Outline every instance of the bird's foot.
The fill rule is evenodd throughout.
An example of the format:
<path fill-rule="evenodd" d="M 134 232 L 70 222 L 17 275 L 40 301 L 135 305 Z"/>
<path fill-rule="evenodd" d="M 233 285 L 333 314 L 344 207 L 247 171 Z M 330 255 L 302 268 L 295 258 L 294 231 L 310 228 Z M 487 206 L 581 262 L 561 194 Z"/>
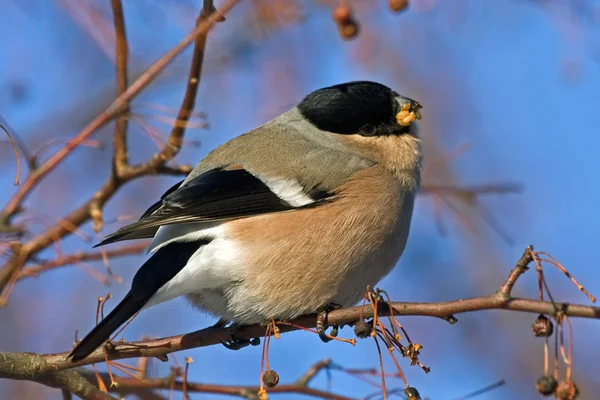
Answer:
<path fill-rule="evenodd" d="M 232 323 L 228 328 L 229 341 L 225 341 L 221 340 L 222 345 L 230 350 L 239 350 L 250 345 L 252 346 L 256 346 L 260 345 L 260 338 L 242 339 L 238 339 L 236 336 L 239 325 Z M 213 327 L 223 328 L 227 325 L 227 321 L 219 320 Z"/>
<path fill-rule="evenodd" d="M 326 343 L 332 340 L 332 337 L 337 337 L 338 333 L 338 326 L 333 325 L 331 330 L 329 334 L 326 333 L 326 331 L 329 326 L 327 322 L 328 313 L 333 310 L 343 308 L 339 304 L 331 303 L 318 310 L 317 315 L 316 330 L 321 340 Z"/>

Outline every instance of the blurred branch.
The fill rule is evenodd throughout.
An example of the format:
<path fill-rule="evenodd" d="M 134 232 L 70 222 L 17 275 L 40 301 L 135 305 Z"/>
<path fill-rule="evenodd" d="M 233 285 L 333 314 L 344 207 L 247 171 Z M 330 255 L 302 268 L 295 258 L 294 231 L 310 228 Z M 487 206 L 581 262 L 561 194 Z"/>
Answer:
<path fill-rule="evenodd" d="M 29 377 L 23 379 L 37 382 L 50 387 L 61 389 L 63 393 L 63 398 L 68 399 L 72 397 L 66 397 L 65 392 L 75 395 L 82 399 L 99 400 L 116 400 L 115 398 L 104 392 L 94 385 L 77 371 L 73 370 L 56 371 Z M 0 361 L 0 365 L 4 365 L 8 362 L 10 364 L 10 360 L 4 359 Z"/>
<path fill-rule="evenodd" d="M 498 184 L 487 184 L 475 186 L 463 187 L 450 186 L 446 185 L 428 184 L 423 184 L 421 188 L 421 193 L 426 194 L 446 194 L 462 196 L 475 196 L 489 194 L 503 194 L 520 192 L 522 189 L 521 185 L 514 183 L 502 183 Z"/>
<path fill-rule="evenodd" d="M 122 110 L 125 105 L 145 88 L 168 63 L 193 41 L 196 41 L 188 86 L 178 118 L 189 119 L 195 100 L 207 34 L 211 26 L 222 19 L 222 15 L 231 9 L 238 0 L 228 0 L 219 12 L 207 13 L 215 11 L 210 0 L 204 3 L 211 7 L 208 11 L 202 10 L 196 28 L 166 54 L 151 66 L 109 106 L 72 139 L 59 151 L 36 169 L 32 171 L 0 214 L 0 222 L 4 219 L 8 221 L 18 210 L 21 203 L 34 187 L 75 148 L 98 128 L 104 125 Z M 178 125 L 173 127 L 170 139 L 163 149 L 148 162 L 135 166 L 126 165 L 113 173 L 93 196 L 63 219 L 75 226 L 79 226 L 92 218 L 94 222 L 94 229 L 100 232 L 102 225 L 102 209 L 104 205 L 124 183 L 140 177 L 162 173 L 189 173 L 190 168 L 186 166 L 178 167 L 168 167 L 164 165 L 179 152 L 185 127 Z M 52 243 L 70 233 L 62 224 L 56 224 L 22 245 L 19 257 L 13 256 L 0 269 L 0 290 L 3 294 L 0 298 L 0 307 L 5 304 L 20 270 L 29 259 Z M 118 137 L 121 131 L 116 131 Z M 121 145 L 114 144 L 117 148 Z"/>
<path fill-rule="evenodd" d="M 127 91 L 128 83 L 128 45 L 122 6 L 121 0 L 111 0 L 111 6 L 113 11 L 113 15 L 115 32 L 115 46 L 116 58 L 115 63 L 116 67 L 117 87 L 117 95 L 120 96 Z M 116 173 L 128 165 L 127 142 L 127 133 L 129 106 L 128 101 L 125 101 L 115 121 L 113 167 Z"/>
<path fill-rule="evenodd" d="M 105 258 L 114 258 L 138 254 L 143 252 L 147 249 L 149 242 L 144 240 L 143 242 L 130 245 L 127 245 L 117 249 L 103 251 L 87 252 L 80 251 L 73 254 L 63 255 L 56 258 L 36 265 L 30 265 L 22 269 L 18 275 L 18 279 L 37 276 L 41 273 L 50 270 L 84 261 L 93 261 L 102 260 Z"/>
<path fill-rule="evenodd" d="M 203 34 L 197 36 L 195 43 L 185 94 L 174 124 L 168 139 L 162 150 L 146 163 L 131 167 L 129 173 L 134 174 L 139 170 L 151 169 L 155 168 L 174 157 L 179 153 L 182 143 L 182 139 L 189 120 L 192 115 L 194 110 L 203 62 L 208 30 Z M 202 26 L 209 17 L 214 9 L 213 0 L 204 0 L 204 4 L 201 12 L 196 22 L 197 27 Z M 213 17 L 219 19 L 216 13 Z"/>
<path fill-rule="evenodd" d="M 16 173 L 14 185 L 16 186 L 20 185 L 19 184 L 21 169 L 21 162 L 19 152 L 16 144 L 8 130 L 4 126 L 0 125 L 0 128 L 5 132 L 8 137 L 11 144 L 12 145 L 16 160 L 17 166 L 17 171 Z"/>
<path fill-rule="evenodd" d="M 18 149 L 21 156 L 23 157 L 26 164 L 30 170 L 35 168 L 36 166 L 30 151 L 27 145 L 4 118 L 0 115 L 0 126 L 4 130 L 12 133 L 8 136 L 11 136 L 10 143 L 15 143 Z"/>
<path fill-rule="evenodd" d="M 327 325 L 338 326 L 353 324 L 359 320 L 373 318 L 376 311 L 379 316 L 428 316 L 441 318 L 451 323 L 456 323 L 455 314 L 494 309 L 543 314 L 554 317 L 558 314 L 573 317 L 600 319 L 600 307 L 571 304 L 512 297 L 511 292 L 516 282 L 527 269 L 535 254 L 529 246 L 497 292 L 490 295 L 437 303 L 395 302 L 388 303 L 380 302 L 377 308 L 369 307 L 356 307 L 334 310 L 327 315 Z M 26 379 L 45 373 L 111 360 L 141 357 L 155 357 L 163 360 L 167 360 L 167 354 L 183 350 L 220 344 L 229 338 L 229 329 L 222 327 L 211 327 L 186 334 L 158 339 L 133 342 L 113 342 L 96 350 L 84 360 L 73 362 L 66 359 L 68 352 L 55 354 L 13 353 L 0 353 L 0 378 Z M 299 317 L 289 322 L 280 322 L 279 329 L 281 333 L 316 326 L 317 316 L 312 314 Z M 268 336 L 262 323 L 239 327 L 236 331 L 236 339 L 243 340 Z"/>
<path fill-rule="evenodd" d="M 154 390 L 170 390 L 183 391 L 185 383 L 177 379 L 183 375 L 180 368 L 174 368 L 172 373 L 162 378 L 151 378 L 137 379 L 126 377 L 113 377 L 117 385 L 113 385 L 108 390 L 119 395 L 137 395 L 145 399 L 158 398 Z M 323 399 L 336 400 L 351 400 L 351 398 L 326 391 L 312 388 L 308 386 L 311 380 L 322 371 L 328 369 L 332 363 L 328 358 L 313 364 L 302 376 L 292 383 L 278 385 L 268 389 L 269 394 L 294 393 Z M 186 392 L 206 393 L 235 396 L 250 399 L 259 399 L 257 392 L 261 389 L 257 386 L 220 385 L 197 383 L 185 381 Z M 83 369 L 76 369 L 93 384 L 97 378 L 92 371 Z M 100 377 L 107 387 L 111 380 L 109 373 L 99 373 Z"/>
<path fill-rule="evenodd" d="M 207 33 L 210 28 L 218 20 L 218 14 L 212 14 L 204 23 L 200 24 L 178 44 L 148 68 L 125 92 L 120 95 L 101 113 L 88 124 L 85 128 L 49 159 L 30 174 L 3 210 L 3 214 L 10 216 L 14 214 L 20 204 L 40 181 L 45 176 L 55 168 L 79 143 L 108 122 L 120 111 L 125 104 L 139 94 L 171 61 L 199 36 Z M 227 13 L 238 0 L 229 0 L 223 6 L 220 13 Z"/>

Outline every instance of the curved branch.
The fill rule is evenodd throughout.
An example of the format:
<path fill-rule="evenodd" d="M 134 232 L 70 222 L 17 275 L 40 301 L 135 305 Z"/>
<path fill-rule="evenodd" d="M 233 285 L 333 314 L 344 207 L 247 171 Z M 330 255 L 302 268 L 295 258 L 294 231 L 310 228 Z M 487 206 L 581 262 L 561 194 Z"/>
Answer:
<path fill-rule="evenodd" d="M 187 90 L 178 118 L 188 119 L 194 105 L 204 51 L 206 36 L 211 26 L 222 19 L 222 14 L 228 12 L 238 0 L 228 0 L 217 13 L 212 8 L 208 11 L 203 9 L 195 29 L 178 44 L 151 66 L 104 111 L 45 163 L 31 173 L 4 209 L 0 213 L 0 221 L 4 219 L 9 220 L 25 197 L 43 177 L 53 169 L 80 143 L 120 112 L 127 104 L 132 99 L 151 82 L 154 77 L 192 41 L 196 42 Z M 186 166 L 175 168 L 166 167 L 165 163 L 176 155 L 185 129 L 181 126 L 174 125 L 168 144 L 162 151 L 154 155 L 150 161 L 136 166 L 132 166 L 120 164 L 109 178 L 92 197 L 65 217 L 72 225 L 79 226 L 93 217 L 95 230 L 101 230 L 102 208 L 123 184 L 139 177 L 161 173 L 172 174 L 176 172 L 189 173 L 190 169 Z M 0 291 L 3 295 L 0 299 L 0 307 L 4 305 L 21 268 L 27 260 L 60 238 L 70 233 L 63 225 L 57 224 L 22 245 L 21 258 L 11 257 L 0 269 Z M 116 150 L 123 144 L 117 141 Z M 180 143 L 174 147 L 173 143 Z"/>
<path fill-rule="evenodd" d="M 600 307 L 578 305 L 511 297 L 512 290 L 516 282 L 527 270 L 537 253 L 533 253 L 533 246 L 528 246 L 496 293 L 490 295 L 437 303 L 398 302 L 388 303 L 377 303 L 377 311 L 372 307 L 355 307 L 331 311 L 327 317 L 327 324 L 337 326 L 349 325 L 361 320 L 383 316 L 424 316 L 439 317 L 451 323 L 456 323 L 455 314 L 494 309 L 526 312 L 554 316 L 558 314 L 573 317 L 600 319 Z M 55 378 L 56 374 L 64 371 L 76 373 L 72 368 L 110 360 L 141 357 L 155 357 L 163 361 L 168 360 L 167 355 L 176 351 L 219 344 L 229 339 L 229 329 L 222 327 L 210 327 L 195 332 L 159 339 L 134 342 L 110 342 L 95 351 L 85 359 L 77 362 L 67 360 L 67 352 L 56 354 L 14 353 L 0 353 L 0 378 L 39 381 L 43 376 Z M 317 321 L 316 313 L 299 317 L 291 321 L 279 323 L 279 329 L 281 333 L 299 329 L 316 327 Z M 262 337 L 274 331 L 259 324 L 240 327 L 236 332 L 236 337 L 241 340 Z M 307 375 L 297 381 L 296 386 L 302 384 L 309 390 L 314 391 L 306 386 L 313 375 Z M 202 390 L 207 389 L 205 384 Z"/>
<path fill-rule="evenodd" d="M 143 242 L 123 246 L 119 248 L 108 250 L 104 253 L 101 251 L 96 251 L 88 252 L 80 251 L 72 254 L 62 255 L 54 259 L 35 265 L 29 265 L 20 271 L 17 279 L 21 279 L 29 277 L 35 277 L 44 272 L 80 262 L 101 260 L 105 257 L 110 259 L 143 253 L 148 247 L 150 241 L 141 241 Z"/>
<path fill-rule="evenodd" d="M 229 0 L 221 7 L 220 14 L 213 14 L 198 26 L 179 43 L 153 64 L 134 82 L 101 113 L 95 118 L 61 149 L 30 174 L 7 204 L 2 213 L 9 216 L 13 215 L 17 210 L 20 204 L 36 185 L 64 159 L 78 144 L 107 123 L 119 112 L 126 103 L 134 98 L 180 53 L 200 36 L 208 31 L 212 25 L 218 21 L 221 14 L 227 13 L 239 0 Z"/>
<path fill-rule="evenodd" d="M 207 393 L 234 396 L 251 399 L 260 398 L 256 394 L 259 390 L 259 386 L 223 385 L 191 382 L 178 380 L 176 374 L 171 374 L 161 378 L 134 379 L 129 377 L 113 377 L 118 386 L 111 386 L 108 391 L 121 395 L 133 394 L 145 399 L 159 399 L 154 390 L 168 390 L 183 391 L 184 385 L 187 392 Z M 353 400 L 351 398 L 330 392 L 309 387 L 310 380 L 324 370 L 328 369 L 332 364 L 331 359 L 324 359 L 314 364 L 299 378 L 293 382 L 280 384 L 275 387 L 268 389 L 269 394 L 292 393 L 324 399 L 333 400 Z M 97 378 L 91 370 L 83 369 L 77 369 L 79 373 L 93 383 Z M 107 386 L 111 379 L 108 373 L 99 373 L 100 377 Z"/>
<path fill-rule="evenodd" d="M 437 303 L 397 302 L 391 303 L 395 316 L 429 316 L 443 318 L 455 323 L 453 315 L 463 313 L 485 310 L 502 310 L 519 311 L 537 314 L 556 315 L 558 305 L 550 302 L 519 298 L 513 298 L 500 291 L 492 295 Z M 113 360 L 142 357 L 155 357 L 164 360 L 168 354 L 183 350 L 220 344 L 229 338 L 228 328 L 211 327 L 186 334 L 158 339 L 111 344 L 107 351 L 108 360 Z M 99 348 L 85 359 L 78 362 L 72 362 L 66 359 L 68 352 L 53 354 L 15 353 L 0 353 L 0 357 L 6 361 L 0 361 L 0 378 L 24 379 L 25 376 L 35 377 L 36 375 L 105 361 L 105 348 Z M 341 326 L 351 324 L 359 320 L 361 315 L 365 318 L 372 318 L 374 314 L 372 308 L 353 307 L 331 311 L 328 316 L 328 324 Z M 568 304 L 560 304 L 560 312 L 571 317 L 600 319 L 600 307 Z M 236 337 L 241 340 L 265 336 L 265 327 L 260 324 L 255 324 L 242 327 L 236 331 Z M 316 326 L 316 313 L 299 317 L 289 322 L 299 327 L 311 328 Z M 279 326 L 281 333 L 301 329 L 286 324 Z M 379 316 L 390 316 L 390 310 L 383 304 L 379 312 Z M 8 359 L 11 367 L 7 368 Z"/>
<path fill-rule="evenodd" d="M 128 85 L 128 59 L 129 49 L 121 0 L 111 0 L 111 5 L 113 12 L 113 16 L 115 31 L 115 51 L 116 55 L 115 59 L 117 82 L 117 95 L 121 95 L 126 92 Z M 119 169 L 128 166 L 127 137 L 128 120 L 125 115 L 129 113 L 129 101 L 126 100 L 115 122 L 113 168 L 118 173 Z"/>

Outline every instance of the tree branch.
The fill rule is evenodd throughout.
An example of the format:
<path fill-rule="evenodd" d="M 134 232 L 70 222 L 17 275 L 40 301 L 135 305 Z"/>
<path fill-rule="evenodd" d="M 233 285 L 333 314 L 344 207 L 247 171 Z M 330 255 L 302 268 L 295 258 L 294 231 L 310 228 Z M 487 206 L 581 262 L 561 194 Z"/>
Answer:
<path fill-rule="evenodd" d="M 127 377 L 113 377 L 118 386 L 113 386 L 107 390 L 120 395 L 134 394 L 146 399 L 153 397 L 158 398 L 153 390 L 172 390 L 183 391 L 184 383 L 178 379 L 176 374 L 171 374 L 162 378 L 140 379 L 135 379 Z M 308 386 L 312 378 L 331 365 L 331 360 L 325 359 L 316 363 L 302 376 L 292 383 L 278 385 L 268 389 L 269 394 L 284 393 L 293 393 L 306 395 L 323 399 L 336 400 L 351 400 L 350 398 L 314 388 Z M 187 392 L 207 393 L 243 397 L 241 398 L 258 399 L 259 386 L 223 385 L 197 383 L 186 381 L 185 386 Z M 92 371 L 81 369 L 77 370 L 94 384 L 96 378 Z M 111 381 L 108 373 L 99 373 L 108 388 Z"/>
<path fill-rule="evenodd" d="M 348 325 L 364 319 L 387 316 L 407 316 L 414 315 L 438 317 L 452 323 L 456 322 L 455 314 L 494 309 L 526 312 L 554 316 L 563 316 L 600 319 L 600 307 L 577 305 L 512 297 L 511 292 L 516 282 L 527 269 L 534 256 L 533 247 L 529 246 L 525 251 L 497 292 L 491 295 L 438 303 L 395 302 L 389 303 L 379 302 L 376 310 L 372 307 L 355 307 L 331 311 L 327 318 L 327 324 L 338 326 Z M 15 353 L 0 353 L 0 378 L 40 381 L 40 377 L 51 377 L 55 380 L 58 372 L 85 365 L 112 360 L 141 357 L 155 357 L 166 362 L 168 354 L 182 350 L 219 344 L 229 338 L 229 328 L 211 327 L 194 332 L 160 339 L 133 342 L 109 342 L 89 355 L 86 359 L 76 362 L 67 359 L 68 352 L 55 354 Z M 312 314 L 299 317 L 289 322 L 278 322 L 280 333 L 316 326 L 317 316 Z M 262 323 L 239 327 L 236 331 L 236 338 L 240 340 L 264 337 L 267 332 Z M 325 363 L 310 370 L 293 385 L 297 393 L 297 386 L 307 386 L 312 378 Z M 219 386 L 198 384 L 197 389 L 201 391 L 220 390 L 226 390 Z M 327 393 L 307 388 L 302 393 L 321 396 Z M 156 380 L 145 380 L 146 384 L 156 388 L 163 384 Z M 130 383 L 138 388 L 144 388 L 143 383 Z M 241 395 L 238 387 L 237 392 L 225 392 L 232 394 Z M 188 384 L 188 390 L 195 390 L 193 385 Z M 338 399 L 342 397 L 323 397 Z M 174 381 L 170 381 L 170 388 Z"/>
<path fill-rule="evenodd" d="M 178 44 L 151 66 L 109 106 L 72 139 L 59 151 L 29 175 L 0 214 L 0 219 L 8 219 L 16 213 L 20 204 L 34 187 L 51 171 L 76 147 L 97 129 L 109 121 L 132 99 L 152 81 L 154 77 L 188 45 L 203 35 L 204 39 L 197 43 L 195 54 L 204 53 L 204 45 L 207 32 L 214 23 L 222 19 L 222 15 L 230 10 L 239 0 L 228 0 L 218 13 L 214 12 L 209 16 L 199 21 L 195 29 Z M 174 126 L 171 136 L 174 137 L 160 153 L 155 154 L 148 163 L 124 168 L 118 176 L 112 175 L 88 201 L 63 219 L 78 227 L 93 217 L 96 222 L 95 228 L 99 230 L 101 222 L 101 211 L 104 205 L 124 183 L 139 177 L 156 174 L 160 172 L 173 173 L 175 169 L 164 166 L 165 162 L 176 155 L 179 150 L 171 147 L 174 141 L 180 144 L 184 129 Z M 9 283 L 15 281 L 21 268 L 33 256 L 60 238 L 71 232 L 62 224 L 56 224 L 22 245 L 20 257 L 11 257 L 0 269 L 0 291 L 4 290 Z M 196 82 L 188 88 L 180 113 L 191 113 L 189 107 L 193 106 L 203 57 L 198 55 L 189 75 L 195 77 Z M 4 293 L 0 306 L 4 305 L 8 296 Z M 189 168 L 180 168 L 181 172 L 189 172 Z"/>
<path fill-rule="evenodd" d="M 116 67 L 117 95 L 119 96 L 126 92 L 128 85 L 128 45 L 122 6 L 121 0 L 111 0 L 111 6 L 113 11 L 113 15 L 115 31 L 115 46 L 116 58 L 115 63 Z M 124 101 L 123 106 L 118 115 L 115 122 L 113 168 L 116 174 L 128 165 L 127 142 L 127 134 L 129 106 L 128 101 Z"/>
<path fill-rule="evenodd" d="M 153 64 L 123 93 L 116 98 L 106 109 L 95 118 L 61 149 L 30 174 L 4 208 L 3 213 L 7 215 L 13 215 L 20 204 L 41 179 L 54 169 L 78 144 L 107 123 L 120 111 L 125 104 L 134 98 L 181 52 L 201 35 L 206 33 L 213 24 L 217 22 L 219 15 L 213 14 L 198 26 L 179 43 Z M 218 13 L 225 14 L 240 0 L 228 0 Z"/>
<path fill-rule="evenodd" d="M 146 241 L 141 241 L 143 242 L 127 245 L 116 249 L 106 250 L 104 255 L 102 251 L 86 252 L 81 251 L 71 254 L 63 255 L 52 260 L 36 265 L 29 265 L 21 270 L 18 276 L 18 279 L 37 276 L 41 273 L 50 270 L 80 262 L 101 260 L 105 257 L 110 258 L 114 258 L 138 254 L 144 252 L 147 248 L 150 242 Z"/>
<path fill-rule="evenodd" d="M 526 312 L 536 314 L 556 315 L 557 303 L 520 298 L 508 298 L 503 294 L 498 293 L 492 295 L 437 303 L 391 302 L 395 316 L 429 316 L 452 320 L 454 314 L 494 309 Z M 133 342 L 113 343 L 108 346 L 107 353 L 108 360 L 113 360 L 142 357 L 156 357 L 164 360 L 168 354 L 183 350 L 220 344 L 229 338 L 228 328 L 210 327 L 190 333 L 165 338 Z M 0 378 L 15 378 L 56 371 L 105 361 L 104 348 L 99 348 L 85 359 L 78 362 L 72 362 L 66 359 L 68 352 L 52 354 L 16 353 L 0 353 L 0 357 L 10 357 L 14 364 L 22 367 L 8 370 L 0 365 Z M 341 326 L 350 324 L 359 320 L 361 316 L 368 319 L 374 316 L 372 308 L 353 307 L 331 311 L 328 316 L 328 324 Z M 560 312 L 570 317 L 600 319 L 600 307 L 561 303 Z M 259 323 L 242 327 L 236 331 L 236 338 L 242 340 L 265 336 L 265 327 Z M 299 317 L 289 322 L 300 327 L 311 328 L 316 326 L 316 315 L 312 314 Z M 282 323 L 279 328 L 282 333 L 301 329 Z M 386 306 L 379 310 L 380 317 L 392 315 Z M 36 369 L 27 366 L 35 365 Z"/>
<path fill-rule="evenodd" d="M 140 170 L 156 168 L 175 157 L 181 149 L 182 141 L 188 122 L 194 110 L 200 79 L 204 57 L 208 30 L 205 30 L 202 34 L 198 35 L 195 41 L 191 65 L 189 72 L 185 94 L 177 116 L 176 122 L 173 126 L 170 134 L 161 152 L 157 153 L 149 162 L 130 167 L 125 174 L 135 174 Z M 212 0 L 205 0 L 204 5 L 196 21 L 196 27 L 202 26 L 209 18 L 218 19 L 218 15 L 213 12 L 214 6 Z"/>
<path fill-rule="evenodd" d="M 428 194 L 445 194 L 469 196 L 475 196 L 489 194 L 500 194 L 517 193 L 521 191 L 522 189 L 521 185 L 514 183 L 501 183 L 497 184 L 488 184 L 475 186 L 461 187 L 433 184 L 423 184 L 421 187 L 420 193 L 425 195 Z"/>
<path fill-rule="evenodd" d="M 63 393 L 63 398 L 65 398 L 65 392 L 75 395 L 83 399 L 90 400 L 117 400 L 108 394 L 103 392 L 97 387 L 84 377 L 75 369 L 69 370 L 57 371 L 42 374 L 32 375 L 27 375 L 20 378 L 12 378 L 16 379 L 33 381 L 51 387 L 61 389 Z M 0 353 L 0 369 L 12 368 L 14 360 L 10 357 L 5 357 Z M 31 369 L 35 370 L 36 365 L 30 365 Z"/>

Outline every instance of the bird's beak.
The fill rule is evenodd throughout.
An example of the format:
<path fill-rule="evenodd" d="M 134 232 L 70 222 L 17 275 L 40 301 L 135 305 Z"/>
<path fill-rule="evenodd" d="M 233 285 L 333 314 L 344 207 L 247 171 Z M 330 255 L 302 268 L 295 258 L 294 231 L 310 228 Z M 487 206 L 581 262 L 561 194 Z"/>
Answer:
<path fill-rule="evenodd" d="M 421 104 L 411 99 L 402 96 L 398 96 L 396 99 L 400 106 L 400 110 L 396 116 L 397 123 L 402 126 L 407 126 L 415 120 L 419 120 L 422 118 L 420 110 L 422 108 Z"/>

